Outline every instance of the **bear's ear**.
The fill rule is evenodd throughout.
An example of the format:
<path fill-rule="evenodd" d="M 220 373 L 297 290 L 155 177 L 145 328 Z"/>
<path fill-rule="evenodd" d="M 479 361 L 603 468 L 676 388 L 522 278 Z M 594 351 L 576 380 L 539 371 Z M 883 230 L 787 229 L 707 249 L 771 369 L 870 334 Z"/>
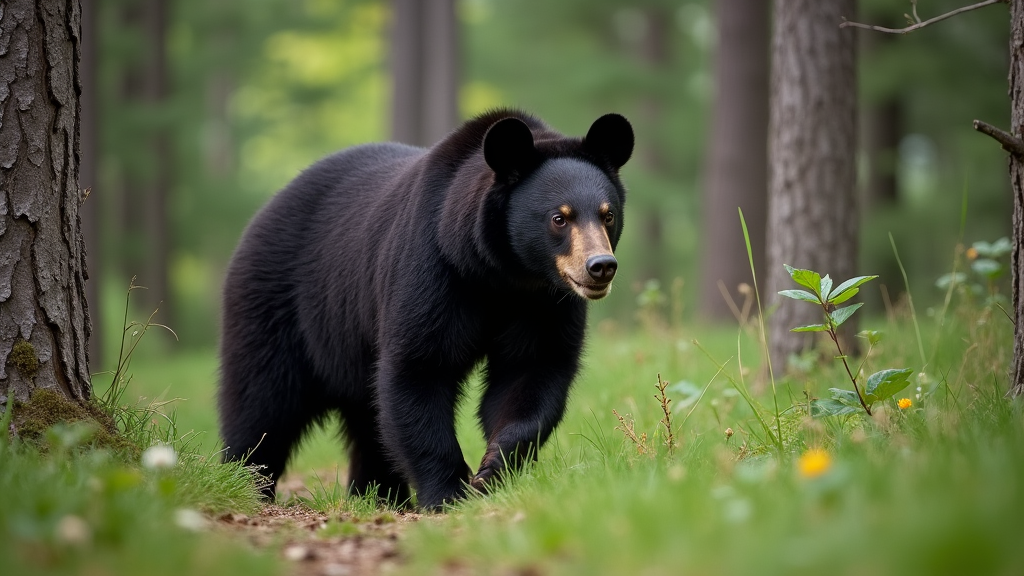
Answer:
<path fill-rule="evenodd" d="M 624 165 L 631 156 L 634 145 L 634 134 L 630 123 L 622 115 L 611 113 L 598 118 L 591 126 L 584 140 L 585 147 L 590 153 L 607 160 L 616 170 Z"/>
<path fill-rule="evenodd" d="M 537 161 L 537 155 L 531 130 L 521 119 L 510 117 L 494 123 L 485 134 L 483 146 L 485 161 L 500 179 L 515 178 L 532 169 Z"/>

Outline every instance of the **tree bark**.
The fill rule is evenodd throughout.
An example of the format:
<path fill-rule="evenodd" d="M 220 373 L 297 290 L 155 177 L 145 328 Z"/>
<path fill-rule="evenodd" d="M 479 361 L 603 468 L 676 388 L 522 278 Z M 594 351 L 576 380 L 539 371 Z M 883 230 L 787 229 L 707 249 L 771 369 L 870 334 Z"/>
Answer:
<path fill-rule="evenodd" d="M 91 391 L 87 349 L 90 332 L 88 306 L 85 296 L 86 264 L 79 214 L 81 195 L 79 188 L 79 95 L 81 91 L 79 63 L 81 16 L 78 1 L 6 0 L 0 6 L 0 194 L 0 310 L 0 401 L 5 402 L 10 394 L 25 401 L 33 389 L 48 387 L 78 401 L 89 399 Z"/>
<path fill-rule="evenodd" d="M 768 264 L 767 301 L 777 307 L 769 322 L 770 353 L 776 365 L 783 365 L 790 354 L 800 352 L 813 343 L 803 334 L 789 332 L 795 326 L 821 322 L 822 310 L 808 304 L 779 297 L 777 291 L 794 286 L 782 264 L 829 273 L 837 283 L 854 275 L 857 261 L 857 234 L 858 222 L 855 191 L 856 93 L 855 39 L 852 30 L 837 27 L 844 18 L 855 19 L 855 0 L 779 0 L 775 1 L 769 137 Z M 847 334 L 855 333 L 856 316 L 843 325 Z"/>
<path fill-rule="evenodd" d="M 454 0 L 392 0 L 392 21 L 391 66 L 393 86 L 392 103 L 392 140 L 420 146 L 429 146 L 441 139 L 458 124 L 459 52 L 459 33 Z"/>
<path fill-rule="evenodd" d="M 742 208 L 748 226 L 756 272 L 760 278 L 764 278 L 765 234 L 767 196 L 768 64 L 770 3 L 762 0 L 717 0 L 715 9 L 718 28 L 717 46 L 714 64 L 715 86 L 704 204 L 704 219 L 706 247 L 704 251 L 701 293 L 703 314 L 712 319 L 733 319 L 733 314 L 718 287 L 721 280 L 735 302 L 741 303 L 744 298 L 736 290 L 741 283 L 753 284 L 737 209 Z"/>
<path fill-rule="evenodd" d="M 1013 249 L 1011 255 L 1011 288 L 1015 322 L 1013 359 L 1010 371 L 1011 379 L 1011 394 L 1016 396 L 1024 393 L 1024 293 L 1024 210 L 1024 158 L 1010 153 L 1009 162 L 1009 170 L 1014 199 L 1012 222 Z M 1009 89 L 1011 104 L 1011 133 L 1018 138 L 1024 137 L 1024 0 L 1011 0 L 1010 5 L 1010 16 L 1011 30 L 1009 50 L 1010 54 Z"/>

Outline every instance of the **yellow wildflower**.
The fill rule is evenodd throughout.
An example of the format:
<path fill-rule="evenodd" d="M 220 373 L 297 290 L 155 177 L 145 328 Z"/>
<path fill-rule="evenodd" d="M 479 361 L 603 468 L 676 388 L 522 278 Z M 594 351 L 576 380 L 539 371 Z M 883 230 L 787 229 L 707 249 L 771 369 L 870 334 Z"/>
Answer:
<path fill-rule="evenodd" d="M 912 406 L 912 401 L 908 398 L 900 398 L 897 403 L 898 407 L 902 410 L 904 410 Z"/>
<path fill-rule="evenodd" d="M 973 247 L 966 249 L 966 255 L 968 259 L 972 261 L 976 259 L 979 255 L 977 249 Z"/>
<path fill-rule="evenodd" d="M 797 463 L 799 475 L 804 478 L 816 478 L 826 473 L 831 468 L 832 460 L 828 452 L 820 448 L 811 448 L 801 455 Z"/>

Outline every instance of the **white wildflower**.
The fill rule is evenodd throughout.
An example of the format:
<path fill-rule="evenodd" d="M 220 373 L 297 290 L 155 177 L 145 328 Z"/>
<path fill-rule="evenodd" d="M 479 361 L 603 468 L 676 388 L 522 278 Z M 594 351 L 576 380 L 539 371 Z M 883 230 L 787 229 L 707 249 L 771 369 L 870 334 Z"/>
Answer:
<path fill-rule="evenodd" d="M 204 530 L 207 526 L 208 522 L 205 516 L 196 510 L 183 508 L 175 511 L 174 517 L 176 525 L 186 530 L 197 532 Z"/>
<path fill-rule="evenodd" d="M 175 451 L 171 446 L 163 444 L 157 444 L 144 451 L 142 455 L 142 463 L 145 468 L 150 469 L 160 469 L 171 468 L 175 466 L 177 461 L 177 455 Z"/>
<path fill-rule="evenodd" d="M 55 535 L 57 540 L 68 544 L 77 545 L 87 544 L 91 538 L 91 530 L 86 521 L 79 517 L 74 515 L 64 515 L 59 521 L 55 529 Z"/>

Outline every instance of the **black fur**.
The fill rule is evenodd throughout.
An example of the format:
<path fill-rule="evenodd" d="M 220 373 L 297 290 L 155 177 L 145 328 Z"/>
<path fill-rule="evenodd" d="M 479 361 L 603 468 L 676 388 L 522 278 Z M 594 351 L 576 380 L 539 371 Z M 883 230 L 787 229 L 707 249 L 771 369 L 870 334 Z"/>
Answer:
<path fill-rule="evenodd" d="M 331 155 L 305 171 L 270 201 L 250 223 L 229 266 L 224 292 L 219 411 L 227 459 L 247 458 L 277 482 L 294 445 L 311 425 L 333 411 L 341 414 L 351 457 L 350 488 L 357 493 L 376 483 L 380 495 L 402 502 L 414 486 L 420 506 L 434 508 L 463 495 L 468 481 L 481 488 L 508 462 L 518 464 L 533 455 L 562 417 L 570 385 L 578 369 L 586 319 L 586 300 L 572 292 L 553 268 L 553 258 L 566 250 L 565 241 L 550 230 L 551 210 L 569 203 L 588 219 L 601 203 L 609 203 L 618 217 L 607 233 L 613 248 L 620 235 L 625 191 L 616 173 L 632 152 L 633 134 L 624 118 L 611 114 L 596 121 L 586 139 L 562 137 L 528 114 L 500 109 L 470 121 L 428 150 L 396 144 L 363 145 Z M 486 362 L 486 388 L 478 414 L 489 446 L 475 478 L 463 458 L 454 430 L 455 409 L 466 377 L 480 361 Z"/>

